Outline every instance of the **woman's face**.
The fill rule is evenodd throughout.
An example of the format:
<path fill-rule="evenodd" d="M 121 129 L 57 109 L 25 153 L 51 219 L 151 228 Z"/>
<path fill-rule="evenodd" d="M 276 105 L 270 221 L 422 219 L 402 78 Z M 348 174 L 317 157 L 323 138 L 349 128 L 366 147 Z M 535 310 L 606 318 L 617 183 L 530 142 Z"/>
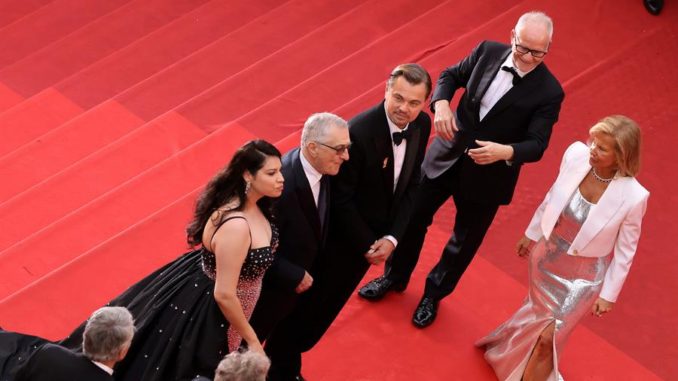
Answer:
<path fill-rule="evenodd" d="M 590 137 L 591 144 L 590 145 L 590 157 L 589 161 L 592 167 L 599 169 L 617 169 L 617 161 L 615 151 L 616 142 L 612 136 L 605 134 L 592 134 Z"/>
<path fill-rule="evenodd" d="M 256 192 L 257 195 L 268 197 L 278 197 L 282 194 L 284 179 L 281 170 L 281 162 L 279 158 L 275 156 L 269 156 L 266 159 L 262 167 L 254 175 L 250 177 L 251 187 L 250 192 Z"/>

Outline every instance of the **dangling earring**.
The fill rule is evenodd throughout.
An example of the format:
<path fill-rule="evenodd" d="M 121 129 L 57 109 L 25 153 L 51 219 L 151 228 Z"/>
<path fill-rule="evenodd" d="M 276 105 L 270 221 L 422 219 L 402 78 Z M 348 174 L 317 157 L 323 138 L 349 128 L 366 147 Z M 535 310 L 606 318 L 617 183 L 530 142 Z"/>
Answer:
<path fill-rule="evenodd" d="M 245 189 L 244 192 L 246 196 L 248 192 L 249 192 L 251 187 L 251 183 L 248 181 L 246 181 Z"/>

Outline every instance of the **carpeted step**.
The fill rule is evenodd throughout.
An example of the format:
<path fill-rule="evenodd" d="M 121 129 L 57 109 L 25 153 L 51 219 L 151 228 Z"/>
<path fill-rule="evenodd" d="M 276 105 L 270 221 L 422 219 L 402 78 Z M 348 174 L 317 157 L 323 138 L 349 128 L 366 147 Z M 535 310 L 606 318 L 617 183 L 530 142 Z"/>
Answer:
<path fill-rule="evenodd" d="M 54 0 L 24 0 L 20 1 L 10 0 L 5 0 L 0 2 L 0 29 L 26 16 L 44 6 Z"/>
<path fill-rule="evenodd" d="M 93 155 L 63 172 L 53 176 L 31 189 L 26 189 L 60 168 L 57 164 L 66 161 L 59 156 L 70 158 L 83 156 L 92 149 L 92 144 L 86 144 L 88 134 L 95 131 L 91 128 L 93 120 L 99 119 L 93 111 L 71 123 L 73 128 L 63 129 L 69 134 L 47 135 L 42 141 L 44 147 L 37 159 L 31 150 L 25 150 L 17 157 L 8 157 L 8 172 L 15 180 L 6 189 L 7 195 L 0 195 L 13 198 L 0 206 L 0 223 L 9 224 L 4 237 L 0 242 L 0 251 L 26 236 L 43 228 L 64 215 L 75 206 L 84 204 L 116 185 L 130 178 L 143 169 L 142 165 L 152 166 L 175 149 L 180 149 L 189 144 L 190 140 L 151 152 L 153 145 L 143 145 L 144 139 L 153 140 L 156 135 L 163 136 L 162 128 L 168 118 L 162 117 L 104 150 Z M 402 12 L 404 20 L 411 16 L 407 9 L 401 8 L 409 1 L 403 0 L 403 4 L 395 3 L 377 18 L 376 10 L 383 7 L 376 3 L 367 4 L 327 25 L 309 38 L 291 45 L 291 53 L 284 49 L 257 65 L 254 73 L 247 71 L 247 77 L 240 81 L 249 84 L 249 77 L 263 75 L 274 63 L 295 66 L 299 62 L 309 62 L 308 52 L 328 44 L 336 44 L 342 41 L 352 41 L 345 48 L 359 49 L 363 44 L 375 39 L 383 33 L 403 22 L 394 15 Z M 110 111 L 113 117 L 102 113 L 101 118 L 115 121 L 117 112 L 121 112 L 121 119 L 127 119 L 129 123 L 121 123 L 103 128 L 112 135 L 119 135 L 118 131 L 124 131 L 138 127 L 139 121 L 115 103 Z M 321 64 L 332 64 L 336 58 L 325 53 L 322 60 L 318 59 L 316 65 L 309 65 L 286 77 L 290 82 L 302 80 L 322 68 Z M 228 81 L 222 87 L 231 88 L 234 93 L 261 100 L 287 88 L 287 82 L 277 83 L 267 88 L 268 94 L 251 96 Z M 361 40 L 355 36 L 348 38 L 338 32 L 344 29 L 344 18 L 350 18 L 356 30 L 360 30 Z M 224 111 L 223 120 L 232 120 L 248 110 L 249 104 L 245 106 Z M 41 210 L 40 216 L 32 219 L 19 220 L 15 218 L 35 209 Z M 114 170 L 117 162 L 131 160 L 138 164 Z M 112 171 L 102 170 L 102 162 L 109 163 Z M 364 32 L 366 28 L 379 31 L 377 35 Z M 200 126 L 209 132 L 215 126 Z M 70 147 L 64 147 L 63 141 L 72 142 Z M 62 199 L 61 203 L 52 203 L 53 198 Z M 98 133 L 90 139 L 99 139 L 102 133 Z M 340 50 L 335 53 L 339 58 L 344 52 Z M 210 98 L 203 95 L 199 101 Z M 198 102 L 190 101 L 189 107 Z M 205 95 L 214 96 L 212 91 Z M 223 93 L 215 94 L 223 98 Z M 36 168 L 31 173 L 28 168 Z M 50 160 L 41 160 L 47 156 Z M 173 122 L 171 114 L 169 122 Z"/>
<path fill-rule="evenodd" d="M 35 96 L 22 102 L 7 112 L 0 115 L 0 131 L 2 131 L 2 139 L 0 139 L 0 161 L 7 155 L 25 143 L 37 137 L 34 132 L 37 126 L 57 126 L 82 113 L 83 109 L 55 89 L 48 89 Z M 5 174 L 10 174 L 4 169 L 0 169 Z M 0 94 L 4 93 L 0 85 Z"/>
<path fill-rule="evenodd" d="M 89 109 L 125 91 L 161 71 L 175 65 L 180 61 L 205 48 L 256 19 L 266 22 L 266 14 L 278 7 L 284 7 L 285 3 L 277 0 L 238 1 L 221 0 L 211 0 L 193 11 L 188 13 L 122 49 L 86 68 L 54 86 L 65 95 L 84 108 Z"/>
<path fill-rule="evenodd" d="M 393 0 L 388 8 L 379 2 L 368 2 L 354 9 L 304 37 L 231 77 L 176 110 L 210 131 L 244 114 L 253 112 L 258 113 L 258 107 L 272 99 L 285 99 L 285 94 L 311 78 L 317 77 L 326 68 L 332 66 L 359 51 L 380 41 L 388 39 L 389 34 L 404 24 L 408 24 L 438 2 L 433 0 L 423 0 L 416 3 L 405 0 Z M 274 141 L 288 135 L 302 123 L 304 119 L 291 121 L 290 128 L 278 128 L 279 134 L 270 138 Z M 294 103 L 287 103 L 287 110 L 276 116 L 271 115 L 272 120 L 287 113 L 292 112 L 305 118 L 307 115 L 297 113 L 298 109 Z M 328 93 L 343 81 L 334 77 L 335 83 L 327 87 Z M 320 101 L 315 93 L 309 92 L 304 95 L 311 100 Z M 255 82 L 266 83 L 266 86 L 251 86 Z M 361 64 L 350 68 L 361 72 Z M 272 122 L 269 126 L 282 124 L 278 121 Z M 347 23 L 351 24 L 352 28 L 346 28 Z"/>
<path fill-rule="evenodd" d="M 57 91 L 87 110 L 135 85 L 234 30 L 270 9 L 270 3 L 279 1 L 268 0 L 253 2 L 234 2 L 225 7 L 223 0 L 216 0 L 210 2 L 117 52 L 68 78 L 43 92 L 51 93 Z M 68 121 L 56 118 L 36 123 L 31 123 L 32 115 L 50 111 L 50 97 L 44 98 L 40 93 L 25 101 L 26 105 L 20 104 L 0 115 L 0 125 L 4 125 L 8 130 L 6 139 L 0 143 L 0 156 L 27 144 L 34 147 L 25 147 L 24 152 L 38 156 L 41 151 L 36 149 L 42 145 L 40 141 L 33 140 Z M 0 110 L 4 103 L 11 107 L 21 100 L 20 96 L 7 88 L 0 86 Z M 101 146 L 88 141 L 87 137 L 83 137 L 83 141 L 90 147 L 95 149 Z M 51 170 L 65 164 L 45 160 L 53 164 Z M 40 158 L 31 159 L 39 162 Z"/>
<path fill-rule="evenodd" d="M 34 12 L 0 29 L 0 68 L 7 66 L 36 51 L 64 37 L 87 24 L 115 10 L 132 0 L 83 1 L 79 0 L 55 0 L 38 9 Z"/>
<path fill-rule="evenodd" d="M 204 131 L 188 122 L 178 114 L 170 112 L 147 128 L 140 129 L 111 144 L 71 166 L 37 184 L 0 205 L 0 226 L 4 226 L 0 241 L 0 252 L 18 241 L 40 230 L 105 193 L 192 144 L 206 135 Z M 140 125 L 142 121 L 121 107 L 108 107 L 108 114 L 102 114 L 97 117 L 98 123 L 103 131 L 112 131 L 120 126 L 135 127 Z M 73 139 L 59 146 L 52 144 L 45 147 L 47 149 L 79 150 L 78 144 L 69 144 L 78 140 Z M 31 219 L 25 219 L 21 217 L 34 210 L 40 210 Z"/>
<path fill-rule="evenodd" d="M 39 232 L 38 234 L 15 247 L 13 247 L 7 250 L 16 253 L 22 252 L 25 242 L 38 240 L 45 243 L 53 239 L 57 239 L 62 240 L 64 236 L 68 235 L 67 233 L 59 234 L 48 237 L 43 236 L 43 232 Z M 294 117 L 300 120 L 295 129 L 291 129 L 291 133 L 295 132 L 299 129 L 303 122 L 303 120 L 308 115 L 302 107 L 298 107 L 287 110 L 287 114 L 296 113 Z M 225 128 L 213 133 L 218 135 L 214 137 L 211 136 L 204 141 L 210 141 L 214 139 L 223 139 L 223 137 L 228 135 L 228 127 Z M 327 85 L 339 89 L 344 85 L 344 82 L 338 81 L 333 81 L 332 83 Z M 312 99 L 315 95 L 311 92 L 306 94 L 308 99 L 303 100 L 303 102 L 312 102 Z M 77 250 L 67 250 L 67 252 L 59 255 L 77 255 Z M 52 225 L 44 229 L 49 231 L 53 228 L 57 230 L 63 229 L 72 229 L 69 227 L 58 228 Z M 364 91 L 369 89 L 368 83 L 360 85 L 355 84 Z M 23 254 L 26 260 L 31 260 L 26 258 L 37 254 L 28 254 L 24 252 Z M 414 23 L 421 22 L 425 22 L 424 17 L 419 19 L 415 19 Z M 64 220 L 58 221 L 57 225 L 63 225 L 68 224 Z M 379 73 L 380 81 L 383 81 L 384 72 Z M 465 14 L 457 14 L 459 18 L 469 17 Z M 192 146 L 186 151 L 197 150 L 196 146 Z M 22 231 L 26 234 L 34 230 L 27 229 Z M 146 208 L 146 205 L 143 208 L 135 209 L 135 213 Z M 272 129 L 274 135 L 278 135 L 277 129 Z M 257 109 L 251 112 L 255 114 L 262 111 Z M 382 54 L 381 50 L 376 50 L 370 49 L 370 51 L 374 51 Z M 80 219 L 88 218 L 87 215 L 81 215 Z M 38 270 L 30 270 L 34 274 L 38 274 Z M 211 126 L 198 125 L 202 128 L 210 127 Z M 34 244 L 30 244 L 31 251 L 33 251 Z M 75 224 L 74 222 L 68 222 L 69 226 Z M 195 187 L 200 185 L 195 183 L 191 185 Z M 30 225 L 31 221 L 26 221 L 26 225 Z M 140 189 L 139 192 L 144 192 L 148 190 Z M 5 258 L 4 261 L 10 263 L 9 259 Z M 435 39 L 428 43 L 435 43 Z M 450 23 L 446 25 L 453 25 L 456 23 Z M 378 23 L 374 24 L 371 25 L 379 25 Z M 192 105 L 191 101 L 188 106 Z M 284 60 L 283 56 L 280 60 Z M 45 205 L 45 207 L 49 207 L 49 205 Z M 17 251 L 17 247 L 21 248 Z M 201 155 L 203 153 L 196 153 Z M 389 14 L 387 11 L 385 14 Z M 439 34 L 438 38 L 441 38 Z M 95 168 L 93 165 L 91 168 Z M 83 170 L 87 170 L 84 167 Z M 180 109 L 179 111 L 184 111 Z"/>
<path fill-rule="evenodd" d="M 145 81 L 116 99 L 135 113 L 146 120 L 150 120 L 169 110 L 177 107 L 196 95 L 201 93 L 276 51 L 322 26 L 367 0 L 350 0 L 330 3 L 322 0 L 292 0 L 260 17 L 159 74 Z"/>
<path fill-rule="evenodd" d="M 124 230 L 199 186 L 203 185 L 213 174 L 227 162 L 232 152 L 246 141 L 254 137 L 250 133 L 236 125 L 230 125 L 167 159 L 130 180 L 114 188 L 70 213 L 54 223 L 26 237 L 0 253 L 0 299 L 34 281 L 104 241 Z"/>
<path fill-rule="evenodd" d="M 10 108 L 18 104 L 25 99 L 17 93 L 6 86 L 0 82 L 0 110 L 5 110 Z"/>
<path fill-rule="evenodd" d="M 0 70 L 0 81 L 18 93 L 27 98 L 79 71 L 173 21 L 207 2 L 209 0 L 177 1 L 155 0 L 134 0 L 112 12 L 93 21 L 63 38 L 5 67 Z"/>
<path fill-rule="evenodd" d="M 134 105 L 143 104 L 155 110 L 150 114 L 147 108 L 142 110 L 144 118 L 152 119 L 210 87 L 221 79 L 239 71 L 326 22 L 339 15 L 350 5 L 365 0 L 355 0 L 326 8 L 324 1 L 297 0 L 286 3 L 255 19 L 216 42 L 207 46 L 189 57 L 116 97 L 119 102 Z M 25 113 L 23 109 L 11 110 L 0 116 L 0 125 L 5 125 L 8 131 L 8 139 L 0 144 L 0 156 L 57 126 L 66 120 L 45 121 L 41 123 L 31 123 L 32 116 L 41 106 L 37 103 L 30 102 L 30 113 Z M 91 86 L 82 86 L 86 81 L 69 82 L 63 89 L 68 95 L 80 102 L 89 102 L 94 99 L 78 94 L 90 91 L 100 97 L 110 91 L 104 88 L 109 83 L 100 78 L 106 75 L 102 66 L 89 76 Z M 32 157 L 24 159 L 44 165 L 38 172 L 57 171 L 63 166 L 74 162 L 79 158 L 64 154 L 59 158 L 42 155 L 32 147 L 41 147 L 40 141 L 34 141 L 22 151 L 21 155 Z M 89 149 L 93 152 L 105 143 L 100 141 L 95 125 L 90 125 L 91 130 L 82 136 L 83 149 Z M 116 67 L 126 67 L 119 75 L 135 70 L 133 57 L 125 56 L 123 66 L 116 63 Z M 30 168 L 22 168 L 22 178 L 32 180 L 29 185 L 41 180 L 41 176 L 33 176 Z M 69 128 L 78 124 L 69 124 L 60 127 L 52 136 L 53 141 L 62 134 L 69 135 Z M 247 14 L 253 17 L 260 8 L 251 6 Z M 275 39 L 262 40 L 266 34 L 276 35 Z M 168 83 L 181 88 L 164 88 Z M 237 17 L 235 13 L 227 13 L 228 17 Z M 0 169 L 6 164 L 0 158 Z M 281 17 L 285 14 L 293 15 L 288 17 Z M 97 141 L 90 144 L 90 138 Z M 238 49 L 237 55 L 233 50 Z"/>

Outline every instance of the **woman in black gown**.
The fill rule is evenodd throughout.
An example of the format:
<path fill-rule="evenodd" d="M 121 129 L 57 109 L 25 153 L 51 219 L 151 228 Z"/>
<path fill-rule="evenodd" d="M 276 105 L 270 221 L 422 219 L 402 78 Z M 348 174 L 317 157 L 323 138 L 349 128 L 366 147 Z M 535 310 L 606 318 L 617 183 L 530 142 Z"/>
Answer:
<path fill-rule="evenodd" d="M 135 317 L 136 333 L 131 347 L 125 359 L 115 367 L 115 380 L 137 380 L 189 380 L 199 375 L 212 378 L 217 364 L 228 352 L 238 349 L 242 340 L 251 350 L 263 352 L 262 346 L 248 321 L 259 294 L 262 277 L 272 260 L 277 243 L 277 231 L 270 221 L 270 198 L 280 196 L 284 182 L 281 172 L 280 152 L 272 145 L 262 140 L 256 140 L 247 143 L 236 152 L 228 166 L 212 179 L 198 199 L 193 220 L 187 228 L 189 245 L 201 247 L 185 254 L 146 277 L 108 304 L 127 307 Z M 43 340 L 25 335 L 3 332 L 0 336 L 0 344 L 12 349 L 11 358 L 2 358 L 8 354 L 0 352 L 0 380 L 11 380 L 11 374 L 20 357 L 24 358 Z M 59 343 L 69 348 L 80 349 L 83 325 Z"/>

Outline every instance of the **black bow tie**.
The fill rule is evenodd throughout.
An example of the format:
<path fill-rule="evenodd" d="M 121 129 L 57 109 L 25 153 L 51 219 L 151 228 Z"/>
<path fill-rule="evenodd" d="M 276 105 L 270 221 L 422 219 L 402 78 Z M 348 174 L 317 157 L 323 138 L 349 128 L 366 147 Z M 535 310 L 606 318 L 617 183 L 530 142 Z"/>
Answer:
<path fill-rule="evenodd" d="M 515 68 L 507 66 L 503 66 L 502 65 L 501 70 L 511 73 L 513 75 L 513 79 L 512 83 L 514 87 L 515 86 L 522 80 L 522 77 L 520 76 Z"/>
<path fill-rule="evenodd" d="M 397 146 L 401 144 L 404 139 L 409 139 L 411 136 L 411 129 L 407 129 L 401 131 L 393 132 L 392 136 L 393 140 L 393 143 Z"/>

